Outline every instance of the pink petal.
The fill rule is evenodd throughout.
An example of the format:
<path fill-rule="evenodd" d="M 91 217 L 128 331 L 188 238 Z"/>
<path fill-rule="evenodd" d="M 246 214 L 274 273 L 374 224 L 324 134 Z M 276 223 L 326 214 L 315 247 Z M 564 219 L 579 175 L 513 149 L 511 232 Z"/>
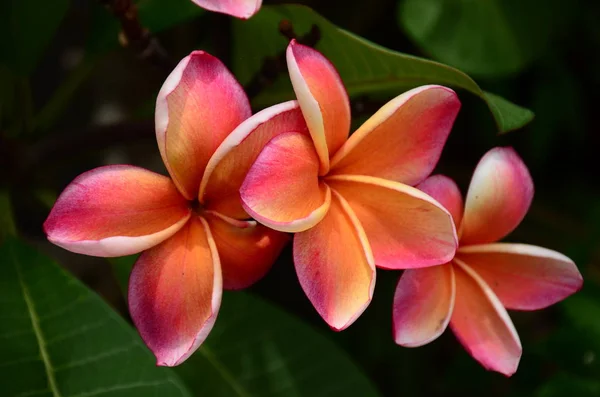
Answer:
<path fill-rule="evenodd" d="M 128 299 L 131 316 L 143 340 L 156 356 L 158 366 L 172 366 L 179 365 L 189 357 L 207 337 L 214 324 L 220 306 L 222 291 L 221 271 L 217 251 L 206 221 L 198 217 L 194 217 L 175 235 L 161 244 L 143 253 L 135 264 L 130 277 Z"/>
<path fill-rule="evenodd" d="M 461 244 L 464 245 L 488 243 L 497 241 L 504 237 L 516 228 L 524 217 L 532 201 L 534 189 L 532 180 L 526 166 L 516 152 L 511 148 L 494 148 L 485 154 L 477 166 L 469 187 L 461 229 Z"/>
<path fill-rule="evenodd" d="M 290 242 L 290 236 L 267 228 L 253 221 L 239 221 L 214 213 L 206 213 L 206 219 L 209 224 L 219 254 L 222 270 L 224 288 L 236 290 L 248 287 L 258 281 L 266 274 L 281 252 L 286 243 Z"/>
<path fill-rule="evenodd" d="M 446 263 L 453 258 L 457 247 L 457 238 L 455 228 L 450 214 L 429 196 L 415 188 L 399 183 L 373 177 L 349 175 L 327 177 L 326 182 L 346 199 L 358 218 L 366 233 L 374 256 L 376 267 L 391 269 L 400 269 L 424 267 Z"/>
<path fill-rule="evenodd" d="M 296 101 L 289 101 L 263 110 L 244 121 L 222 143 L 211 158 L 208 164 L 201 184 L 199 198 L 206 208 L 219 212 L 233 218 L 244 219 L 248 217 L 241 205 L 239 190 L 250 168 L 266 144 L 277 135 L 288 132 L 295 132 L 308 133 L 306 124 Z"/>
<path fill-rule="evenodd" d="M 315 225 L 324 217 L 330 205 L 331 197 L 329 189 L 318 177 L 319 161 L 311 140 L 308 136 L 297 133 L 285 133 L 277 136 L 268 143 L 260 154 L 248 173 L 240 191 L 243 207 L 256 220 L 273 229 L 286 232 L 297 232 L 305 230 Z"/>
<path fill-rule="evenodd" d="M 242 19 L 247 19 L 254 15 L 260 8 L 263 0 L 191 0 L 201 7 L 211 11 L 227 14 Z"/>
<path fill-rule="evenodd" d="M 540 247 L 522 244 L 495 243 L 491 244 L 467 246 L 460 249 L 457 256 L 479 274 L 492 289 L 506 308 L 520 310 L 535 310 L 547 307 L 562 300 L 576 292 L 582 287 L 583 279 L 576 266 L 569 258 L 557 252 Z"/>
<path fill-rule="evenodd" d="M 461 221 L 464 205 L 461 193 L 455 182 L 451 179 L 443 175 L 434 175 L 429 177 L 417 186 L 418 189 L 426 193 L 436 200 L 440 204 L 449 211 L 452 216 L 455 225 L 459 226 Z"/>
<path fill-rule="evenodd" d="M 332 174 L 366 175 L 392 180 L 413 186 L 422 181 L 430 174 L 437 163 L 460 107 L 460 103 L 454 91 L 440 86 L 424 86 L 409 91 L 397 97 L 385 105 L 353 134 L 335 155 L 331 161 Z"/>
<path fill-rule="evenodd" d="M 335 330 L 340 331 L 351 325 L 367 307 L 372 298 L 375 282 L 375 268 L 368 242 L 359 221 L 343 198 L 333 191 L 331 206 L 325 218 L 313 228 L 295 235 L 293 248 L 296 271 L 302 288 L 315 308 L 324 320 Z"/>
<path fill-rule="evenodd" d="M 450 323 L 451 328 L 466 350 L 487 369 L 499 372 L 510 377 L 517 369 L 522 352 L 521 344 L 516 330 L 505 309 L 486 283 L 475 271 L 463 263 L 455 259 L 458 266 L 454 267 L 456 282 L 456 294 L 454 310 Z"/>
<path fill-rule="evenodd" d="M 455 282 L 452 264 L 446 264 L 420 269 L 413 269 L 405 270 L 397 286 L 394 298 L 393 317 L 395 343 L 408 347 L 418 347 L 431 342 L 439 337 L 447 327 L 452 314 L 455 297 Z"/>
<path fill-rule="evenodd" d="M 327 174 L 329 167 L 329 157 L 341 147 L 348 137 L 351 119 L 349 100 L 343 83 L 336 69 L 326 57 L 315 49 L 299 44 L 293 39 L 287 48 L 287 62 L 291 81 L 315 145 L 316 151 L 319 156 L 321 175 Z"/>
<path fill-rule="evenodd" d="M 240 123 L 251 115 L 250 105 L 243 89 L 234 77 L 218 59 L 202 51 L 194 51 L 180 62 L 164 83 L 157 98 L 155 118 L 158 144 L 164 162 L 175 183 L 185 197 L 190 200 L 197 198 L 201 179 L 208 160 L 228 134 L 232 132 Z"/>
<path fill-rule="evenodd" d="M 179 193 L 169 178 L 138 167 L 123 165 L 117 165 L 97 168 L 79 176 L 62 192 L 44 224 L 44 229 L 50 242 L 73 252 L 102 257 L 113 257 L 134 254 L 154 246 L 173 235 L 185 224 L 191 212 L 187 202 Z"/>

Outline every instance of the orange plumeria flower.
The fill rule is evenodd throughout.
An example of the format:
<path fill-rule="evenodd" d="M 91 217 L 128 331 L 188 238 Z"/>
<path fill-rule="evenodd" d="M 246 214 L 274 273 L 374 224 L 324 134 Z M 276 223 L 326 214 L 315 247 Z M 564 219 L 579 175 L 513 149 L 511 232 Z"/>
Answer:
<path fill-rule="evenodd" d="M 229 15 L 243 19 L 247 19 L 254 15 L 260 8 L 263 0 L 191 0 L 197 5 L 208 10 Z"/>
<path fill-rule="evenodd" d="M 191 355 L 208 335 L 218 314 L 223 289 L 239 289 L 251 285 L 267 272 L 289 237 L 249 220 L 240 203 L 239 189 L 246 172 L 262 148 L 261 140 L 268 141 L 273 134 L 289 131 L 305 131 L 306 125 L 296 101 L 271 107 L 253 116 L 245 93 L 233 76 L 219 60 L 198 50 L 182 60 L 165 82 L 158 96 L 156 108 L 156 133 L 160 152 L 171 178 L 140 168 L 128 165 L 101 167 L 80 175 L 61 194 L 44 225 L 49 241 L 73 252 L 102 257 L 115 257 L 143 252 L 135 264 L 130 279 L 128 300 L 132 318 L 144 341 L 156 356 L 158 365 L 178 365 Z M 236 129 L 258 131 L 254 138 L 234 150 L 219 148 L 223 140 Z"/>
<path fill-rule="evenodd" d="M 517 310 L 535 310 L 544 308 L 564 299 L 581 288 L 583 280 L 575 264 L 567 257 L 555 251 L 531 245 L 496 242 L 515 229 L 524 217 L 533 199 L 533 182 L 525 165 L 512 148 L 494 148 L 481 159 L 472 178 L 463 212 L 463 201 L 459 189 L 451 179 L 441 175 L 432 176 L 418 186 L 445 206 L 450 212 L 459 228 L 460 245 L 455 257 L 446 264 L 425 269 L 407 269 L 399 280 L 394 299 L 393 322 L 396 343 L 410 347 L 421 346 L 434 340 L 441 335 L 449 324 L 456 336 L 470 354 L 486 368 L 510 376 L 516 371 L 522 352 L 520 340 L 505 308 Z"/>
<path fill-rule="evenodd" d="M 453 90 L 438 86 L 425 86 L 409 91 L 390 101 L 348 138 L 351 120 L 349 100 L 342 82 L 333 65 L 318 51 L 292 41 L 287 50 L 287 62 L 292 83 L 309 130 L 279 134 L 266 145 L 249 171 L 240 191 L 244 209 L 259 222 L 276 230 L 294 232 L 294 262 L 302 288 L 320 315 L 335 330 L 345 329 L 363 312 L 371 300 L 375 283 L 375 266 L 390 269 L 417 268 L 445 263 L 454 256 L 457 240 L 450 214 L 432 198 L 413 187 L 429 175 L 437 162 L 461 104 Z"/>

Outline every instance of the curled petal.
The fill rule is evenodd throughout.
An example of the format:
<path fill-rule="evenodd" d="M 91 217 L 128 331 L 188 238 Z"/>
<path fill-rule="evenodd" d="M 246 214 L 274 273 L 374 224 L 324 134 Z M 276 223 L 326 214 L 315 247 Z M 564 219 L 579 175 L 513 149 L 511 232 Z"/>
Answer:
<path fill-rule="evenodd" d="M 221 302 L 222 288 L 221 271 L 216 247 L 207 224 L 202 218 L 194 217 L 175 235 L 161 244 L 143 253 L 135 264 L 130 277 L 128 299 L 131 316 L 143 340 L 156 356 L 158 366 L 173 366 L 181 364 L 194 352 L 207 337 L 214 324 Z"/>
<path fill-rule="evenodd" d="M 239 221 L 225 217 L 216 213 L 207 213 L 206 218 L 219 253 L 223 277 L 223 288 L 228 289 L 240 289 L 248 287 L 263 277 L 268 271 L 277 258 L 286 243 L 290 241 L 290 236 L 265 227 L 253 221 Z"/>
<path fill-rule="evenodd" d="M 432 171 L 438 161 L 460 107 L 460 102 L 455 92 L 448 88 L 437 86 L 424 86 L 409 91 L 397 97 L 385 105 L 359 128 L 344 144 L 331 160 L 332 174 L 347 174 L 364 175 L 388 179 L 413 186 L 424 180 Z"/>
<path fill-rule="evenodd" d="M 291 81 L 312 137 L 320 162 L 321 176 L 329 171 L 329 158 L 341 147 L 348 137 L 350 125 L 350 106 L 348 96 L 342 81 L 336 69 L 326 57 L 315 49 L 299 44 L 293 39 L 287 48 L 287 62 Z"/>
<path fill-rule="evenodd" d="M 157 99 L 155 116 L 157 140 L 161 155 L 171 176 L 183 195 L 190 200 L 197 198 L 201 179 L 208 160 L 227 135 L 233 131 L 240 123 L 251 115 L 251 109 L 245 93 L 234 77 L 218 59 L 202 51 L 195 51 L 181 61 L 163 84 Z"/>
<path fill-rule="evenodd" d="M 366 236 L 358 220 L 344 199 L 338 194 L 333 192 L 331 207 L 323 220 L 313 228 L 295 235 L 293 250 L 295 267 L 301 286 L 309 299 L 322 318 L 335 330 L 340 331 L 351 325 L 366 308 L 372 299 L 375 282 L 375 269 L 373 259 Z"/>
<path fill-rule="evenodd" d="M 393 312 L 394 337 L 397 344 L 408 347 L 418 347 L 431 342 L 439 337 L 447 327 L 452 314 L 455 297 L 455 283 L 453 267 L 450 263 L 421 269 L 409 269 L 404 272 L 400 279 L 395 292 Z"/>
<path fill-rule="evenodd" d="M 308 136 L 297 133 L 285 133 L 273 138 L 265 147 L 252 166 L 240 190 L 243 207 L 253 218 L 271 228 L 286 232 L 297 232 L 305 230 L 317 224 L 325 215 L 330 205 L 331 197 L 329 188 L 319 180 L 318 175 L 319 162 L 311 140 Z"/>
<path fill-rule="evenodd" d="M 296 101 L 290 101 L 267 108 L 252 116 L 239 125 L 222 143 L 211 158 L 208 164 L 201 184 L 199 198 L 206 208 L 240 220 L 248 217 L 241 205 L 239 190 L 248 171 L 266 144 L 277 135 L 288 132 L 296 132 L 307 133 L 306 124 Z"/>
<path fill-rule="evenodd" d="M 476 272 L 465 264 L 455 259 L 458 266 L 454 267 L 456 282 L 456 296 L 454 310 L 450 323 L 451 328 L 466 350 L 487 369 L 499 372 L 510 377 L 516 371 L 522 352 L 522 348 L 518 335 L 510 318 L 499 300 L 486 283 L 478 276 Z"/>
<path fill-rule="evenodd" d="M 455 182 L 451 179 L 443 175 L 434 175 L 429 177 L 417 186 L 416 187 L 433 198 L 445 208 L 449 211 L 452 216 L 454 222 L 457 227 L 459 226 L 461 221 L 464 205 L 461 193 Z"/>
<path fill-rule="evenodd" d="M 473 176 L 466 199 L 465 209 L 461 227 L 461 243 L 464 245 L 488 243 L 497 241 L 505 236 L 515 229 L 524 217 L 532 201 L 534 189 L 532 179 L 526 166 L 516 152 L 511 148 L 494 148 L 485 154 L 478 164 Z"/>
<path fill-rule="evenodd" d="M 70 251 L 83 254 L 104 257 L 113 257 L 134 254 L 154 246 L 176 233 L 185 223 L 190 215 L 190 209 L 186 200 L 180 195 L 175 186 L 169 178 L 141 168 L 125 165 L 117 165 L 97 168 L 78 176 L 61 194 L 44 224 L 44 229 L 51 242 Z"/>
<path fill-rule="evenodd" d="M 337 175 L 327 178 L 327 183 L 346 199 L 363 226 L 369 241 L 377 267 L 391 269 L 402 269 L 423 267 L 442 264 L 451 260 L 455 253 L 457 245 L 456 231 L 450 213 L 429 196 L 415 188 L 399 183 L 366 176 Z"/>
<path fill-rule="evenodd" d="M 468 264 L 491 288 L 506 308 L 520 310 L 535 310 L 547 307 L 564 299 L 577 291 L 582 287 L 583 279 L 575 264 L 567 257 L 555 251 L 540 247 L 522 244 L 497 243 L 493 244 L 474 245 L 461 248 L 457 254 L 460 260 Z"/>
<path fill-rule="evenodd" d="M 211 11 L 227 14 L 242 19 L 247 19 L 254 15 L 260 8 L 263 0 L 191 0 L 201 7 Z"/>

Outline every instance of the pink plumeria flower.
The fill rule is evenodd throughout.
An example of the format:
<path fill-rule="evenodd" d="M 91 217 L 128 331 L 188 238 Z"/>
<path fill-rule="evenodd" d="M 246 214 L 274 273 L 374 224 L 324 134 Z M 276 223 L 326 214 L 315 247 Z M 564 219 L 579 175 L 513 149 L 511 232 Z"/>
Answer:
<path fill-rule="evenodd" d="M 390 269 L 422 267 L 444 263 L 454 257 L 457 239 L 451 215 L 432 198 L 412 186 L 423 180 L 432 172 L 461 105 L 453 90 L 438 86 L 426 86 L 411 90 L 390 101 L 348 138 L 351 120 L 349 99 L 343 84 L 333 65 L 318 51 L 292 41 L 287 50 L 287 61 L 292 83 L 309 130 L 279 134 L 266 145 L 249 171 L 240 192 L 244 208 L 256 220 L 273 229 L 294 233 L 294 262 L 301 286 L 318 312 L 332 329 L 341 330 L 351 325 L 366 308 L 371 300 L 375 283 L 375 266 Z"/>
<path fill-rule="evenodd" d="M 223 289 L 239 289 L 251 285 L 267 272 L 289 237 L 251 221 L 241 206 L 239 188 L 246 173 L 266 141 L 275 133 L 307 130 L 297 102 L 293 101 L 269 108 L 251 117 L 250 105 L 242 87 L 219 60 L 198 50 L 182 60 L 165 82 L 158 96 L 156 108 L 156 133 L 160 152 L 171 178 L 140 168 L 128 165 L 101 167 L 78 176 L 60 196 L 44 225 L 49 241 L 73 252 L 102 257 L 115 257 L 143 252 L 133 268 L 129 286 L 129 306 L 132 317 L 144 341 L 156 356 L 158 365 L 174 366 L 181 363 L 195 351 L 211 330 L 219 309 Z M 223 140 L 237 128 L 257 130 L 256 136 L 234 150 L 218 148 Z"/>
<path fill-rule="evenodd" d="M 247 19 L 254 15 L 260 8 L 263 0 L 191 0 L 197 5 L 208 10 L 229 15 L 243 19 Z"/>
<path fill-rule="evenodd" d="M 395 343 L 409 347 L 421 346 L 435 340 L 449 325 L 466 350 L 486 368 L 510 376 L 516 371 L 522 352 L 520 340 L 505 308 L 517 310 L 535 310 L 544 308 L 564 299 L 581 288 L 583 280 L 575 264 L 567 257 L 555 251 L 531 245 L 496 242 L 515 229 L 524 217 L 533 199 L 533 182 L 525 165 L 512 148 L 494 148 L 481 159 L 472 178 L 463 212 L 463 201 L 459 189 L 451 179 L 441 175 L 432 176 L 417 186 L 435 198 L 449 210 L 459 228 L 459 248 L 454 258 L 446 264 L 425 269 L 407 269 L 400 279 L 395 293 L 393 316 Z"/>

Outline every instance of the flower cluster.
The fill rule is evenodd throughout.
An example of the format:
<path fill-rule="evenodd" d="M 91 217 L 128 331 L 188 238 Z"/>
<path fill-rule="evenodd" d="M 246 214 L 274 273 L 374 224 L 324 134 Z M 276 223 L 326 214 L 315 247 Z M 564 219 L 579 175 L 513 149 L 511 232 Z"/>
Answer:
<path fill-rule="evenodd" d="M 224 289 L 245 289 L 265 275 L 293 233 L 293 258 L 300 284 L 314 307 L 332 329 L 341 331 L 351 325 L 371 303 L 378 269 L 405 269 L 396 289 L 393 314 L 394 338 L 400 346 L 419 346 L 436 339 L 449 324 L 461 343 L 484 367 L 510 375 L 516 370 L 521 353 L 519 338 L 505 309 L 536 310 L 562 300 L 582 287 L 582 278 L 572 261 L 557 252 L 529 245 L 497 243 L 521 222 L 533 198 L 533 185 L 526 166 L 511 148 L 494 148 L 484 156 L 476 170 L 464 206 L 460 192 L 452 180 L 442 175 L 431 176 L 461 105 L 454 90 L 434 85 L 415 88 L 389 101 L 350 136 L 351 115 L 348 95 L 334 66 L 320 52 L 292 41 L 287 50 L 288 69 L 297 100 L 279 104 L 252 115 L 247 97 L 238 82 L 219 60 L 199 50 L 182 60 L 164 83 L 156 103 L 156 133 L 159 149 L 170 178 L 130 165 L 100 167 L 76 178 L 59 197 L 44 226 L 49 241 L 68 250 L 93 256 L 110 257 L 141 253 L 131 273 L 128 297 L 131 316 L 143 340 L 156 356 L 159 365 L 176 366 L 190 356 L 207 337 L 215 321 Z M 194 0 L 201 5 L 222 10 L 235 2 Z M 261 2 L 237 2 L 255 10 Z M 250 13 L 230 8 L 243 17 Z"/>

